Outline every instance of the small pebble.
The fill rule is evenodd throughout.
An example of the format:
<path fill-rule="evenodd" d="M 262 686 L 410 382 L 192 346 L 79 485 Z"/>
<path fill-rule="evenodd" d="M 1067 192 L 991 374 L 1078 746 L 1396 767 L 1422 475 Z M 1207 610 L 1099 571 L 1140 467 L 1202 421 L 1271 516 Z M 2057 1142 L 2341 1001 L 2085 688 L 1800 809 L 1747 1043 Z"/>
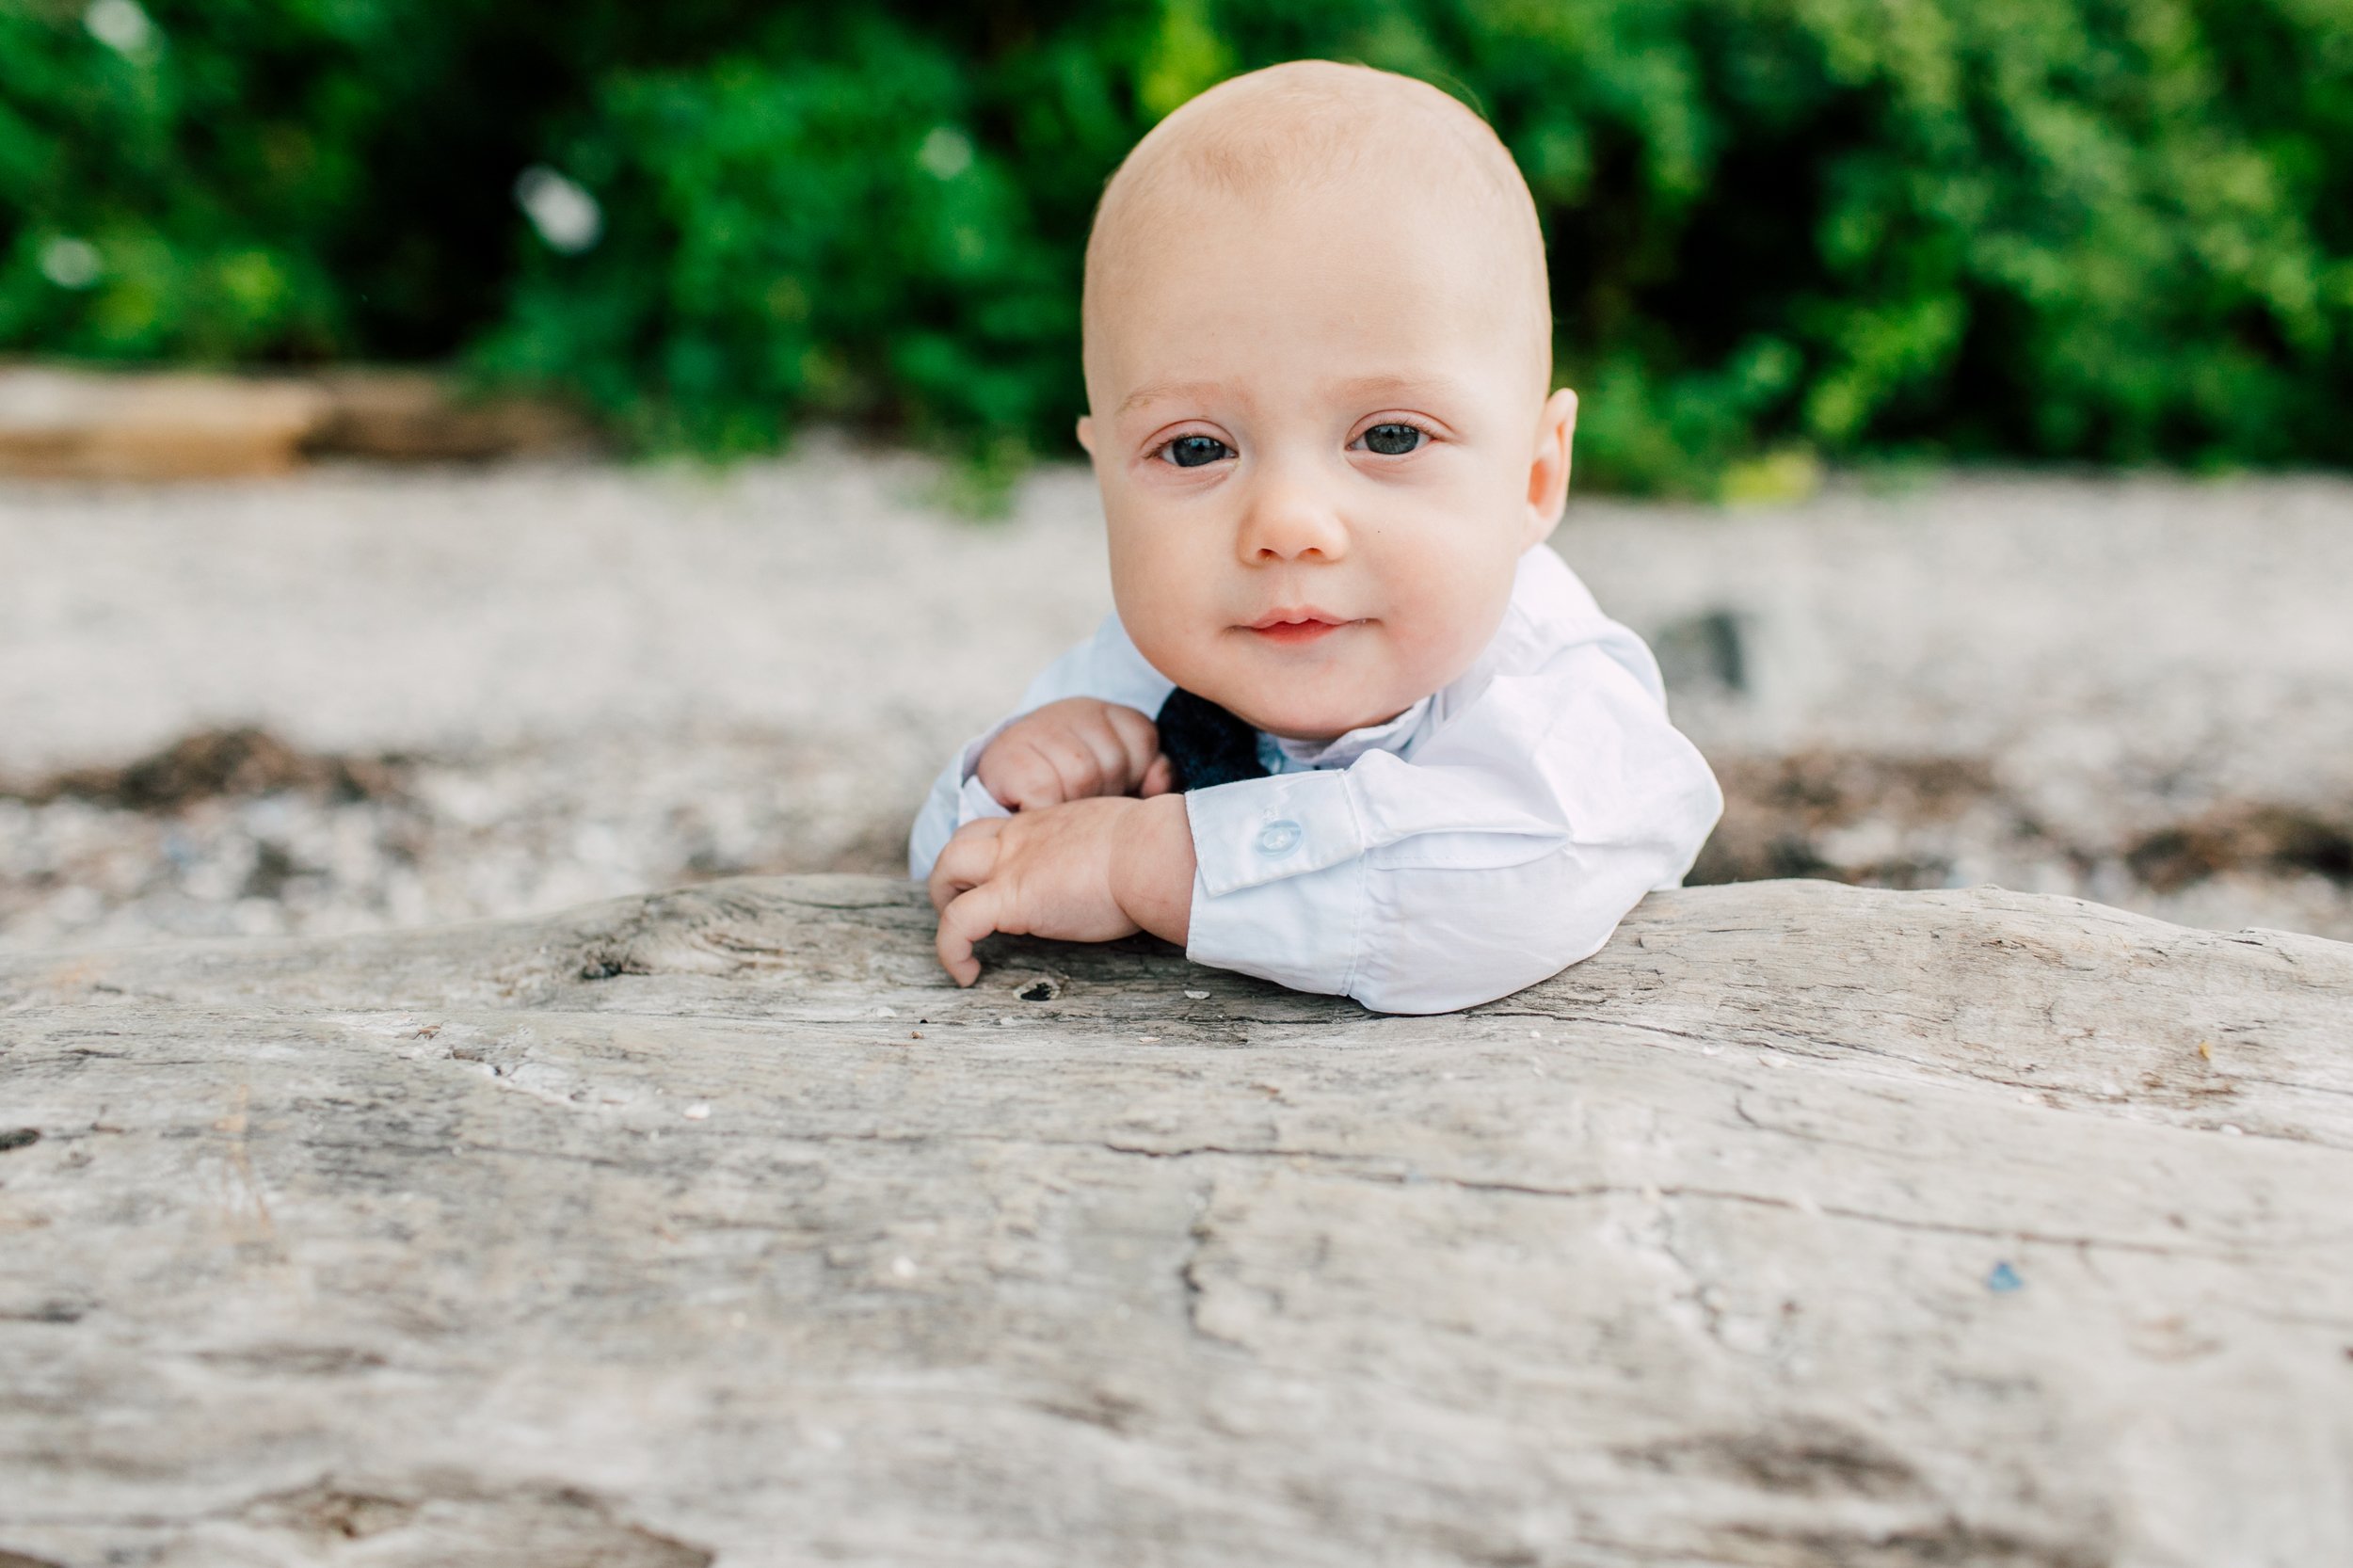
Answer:
<path fill-rule="evenodd" d="M 1148 1044 L 1159 1043 L 1162 1037 L 1156 1035 L 1143 1035 L 1139 1037 L 1140 1043 Z"/>
<path fill-rule="evenodd" d="M 896 1257 L 890 1265 L 893 1275 L 902 1280 L 913 1279 L 918 1272 L 917 1266 L 913 1259 L 904 1255 Z"/>
<path fill-rule="evenodd" d="M 685 1119 L 698 1121 L 708 1119 L 711 1114 L 711 1107 L 706 1103 L 697 1102 L 685 1108 L 682 1113 Z"/>
<path fill-rule="evenodd" d="M 1211 993 L 1206 990 L 1185 990 L 1184 995 L 1188 1000 L 1208 1000 Z"/>
<path fill-rule="evenodd" d="M 2242 1136 L 2244 1128 L 2233 1124 L 2222 1124 L 2219 1128 L 2220 1132 L 2228 1136 Z"/>

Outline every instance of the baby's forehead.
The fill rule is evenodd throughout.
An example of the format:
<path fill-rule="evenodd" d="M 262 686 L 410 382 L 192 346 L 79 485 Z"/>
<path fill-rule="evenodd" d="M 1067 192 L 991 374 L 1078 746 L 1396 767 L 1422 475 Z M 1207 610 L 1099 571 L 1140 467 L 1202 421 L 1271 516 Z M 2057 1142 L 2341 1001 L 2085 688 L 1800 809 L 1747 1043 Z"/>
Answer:
<path fill-rule="evenodd" d="M 1091 364 L 1097 338 L 1126 318 L 1135 280 L 1162 270 L 1175 255 L 1202 256 L 1207 248 L 1261 230 L 1297 232 L 1303 217 L 1327 214 L 1377 225 L 1396 234 L 1443 233 L 1485 288 L 1510 297 L 1512 312 L 1540 342 L 1548 378 L 1550 313 L 1541 232 L 1526 184 L 1494 131 L 1469 110 L 1433 87 L 1385 72 L 1326 62 L 1297 62 L 1230 80 L 1181 107 L 1145 136 L 1109 183 L 1087 249 L 1084 314 Z M 1266 264 L 1287 265 L 1279 248 Z M 1312 264 L 1312 246 L 1298 264 Z"/>
<path fill-rule="evenodd" d="M 1526 183 L 1494 132 L 1461 104 L 1428 85 L 1365 68 L 1303 61 L 1229 81 L 1178 108 L 1137 145 L 1108 184 L 1090 242 L 1090 263 L 1102 251 L 1116 252 L 1130 230 L 1183 221 L 1203 208 L 1230 202 L 1270 204 L 1314 200 L 1449 206 L 1460 216 L 1484 216 L 1514 241 L 1534 243 L 1541 265 L 1541 241 Z"/>

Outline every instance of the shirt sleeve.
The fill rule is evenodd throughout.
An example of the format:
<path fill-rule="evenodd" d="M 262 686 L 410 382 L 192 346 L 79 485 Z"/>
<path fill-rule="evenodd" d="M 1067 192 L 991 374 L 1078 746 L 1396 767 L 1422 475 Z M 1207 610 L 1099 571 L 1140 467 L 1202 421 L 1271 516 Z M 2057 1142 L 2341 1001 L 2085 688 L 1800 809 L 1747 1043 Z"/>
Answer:
<path fill-rule="evenodd" d="M 1297 989 L 1347 995 L 1377 1012 L 1433 1013 L 1479 1004 L 1521 989 L 1594 952 L 1646 891 L 1678 884 L 1721 814 L 1721 794 L 1703 758 L 1669 721 L 1649 653 L 1630 632 L 1609 622 L 1607 634 L 1569 646 L 1533 673 L 1500 677 L 1407 760 L 1371 751 L 1345 770 L 1276 776 L 1194 792 L 1186 796 L 1197 862 L 1187 954 L 1196 962 L 1265 977 Z"/>
<path fill-rule="evenodd" d="M 1094 635 L 1068 650 L 1032 680 L 1015 710 L 961 748 L 936 780 L 909 835 L 909 872 L 914 880 L 926 880 L 938 855 L 959 827 L 978 818 L 1011 814 L 990 795 L 975 776 L 979 760 L 990 742 L 1016 719 L 1045 705 L 1072 696 L 1092 696 L 1155 715 L 1174 687 L 1142 657 L 1114 614 L 1106 617 Z"/>

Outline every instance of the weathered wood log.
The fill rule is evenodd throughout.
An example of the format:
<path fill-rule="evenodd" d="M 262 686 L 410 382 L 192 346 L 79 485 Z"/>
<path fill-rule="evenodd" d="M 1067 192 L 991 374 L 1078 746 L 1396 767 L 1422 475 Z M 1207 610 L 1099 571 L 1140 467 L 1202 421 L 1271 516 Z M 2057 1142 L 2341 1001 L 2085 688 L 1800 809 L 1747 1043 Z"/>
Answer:
<path fill-rule="evenodd" d="M 307 455 L 404 460 L 446 460 L 584 453 L 598 445 L 593 428 L 581 416 L 548 401 L 514 396 L 468 397 L 451 379 L 426 372 L 360 368 L 267 377 L 185 371 L 141 375 L 92 370 L 0 365 L 0 476 L 144 481 L 276 475 L 296 468 Z"/>
<path fill-rule="evenodd" d="M 324 371 L 313 378 L 328 401 L 325 416 L 303 444 L 313 455 L 413 461 L 468 460 L 594 452 L 600 446 L 594 427 L 573 411 L 550 401 L 511 395 L 469 397 L 448 377 L 429 372 L 370 368 Z"/>
<path fill-rule="evenodd" d="M 1656 896 L 1599 956 L 1513 999 L 1458 1016 L 1394 1019 L 1189 966 L 1164 948 L 999 942 L 974 992 L 945 985 L 914 890 L 861 878 L 729 882 L 529 921 L 337 940 L 18 957 L 0 966 L 0 1564 L 1261 1563 L 2320 1565 L 2353 1557 L 2353 947 L 2272 933 L 2199 933 L 2057 898 L 1758 884 Z"/>
<path fill-rule="evenodd" d="M 299 443 L 319 425 L 328 403 L 316 386 L 286 377 L 253 378 L 223 376 L 131 375 L 23 368 L 0 370 L 0 475 L 129 480 L 235 477 L 281 473 L 296 464 Z"/>

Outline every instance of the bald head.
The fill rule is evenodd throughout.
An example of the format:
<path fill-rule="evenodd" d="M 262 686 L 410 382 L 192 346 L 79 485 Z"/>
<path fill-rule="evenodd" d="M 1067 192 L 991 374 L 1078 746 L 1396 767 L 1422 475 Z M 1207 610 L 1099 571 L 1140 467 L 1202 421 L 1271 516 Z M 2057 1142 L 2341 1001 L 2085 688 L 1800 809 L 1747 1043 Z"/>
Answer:
<path fill-rule="evenodd" d="M 1141 276 L 1183 256 L 1185 244 L 1220 220 L 1254 221 L 1333 207 L 1379 212 L 1387 222 L 1450 233 L 1460 242 L 1476 287 L 1492 297 L 1495 325 L 1540 396 L 1549 384 L 1551 325 L 1544 248 L 1532 199 L 1506 148 L 1483 120 L 1443 90 L 1395 73 L 1325 61 L 1298 61 L 1232 78 L 1181 105 L 1141 140 L 1111 179 L 1098 208 L 1086 252 L 1083 309 L 1086 368 L 1091 395 L 1100 392 L 1101 350 Z"/>

